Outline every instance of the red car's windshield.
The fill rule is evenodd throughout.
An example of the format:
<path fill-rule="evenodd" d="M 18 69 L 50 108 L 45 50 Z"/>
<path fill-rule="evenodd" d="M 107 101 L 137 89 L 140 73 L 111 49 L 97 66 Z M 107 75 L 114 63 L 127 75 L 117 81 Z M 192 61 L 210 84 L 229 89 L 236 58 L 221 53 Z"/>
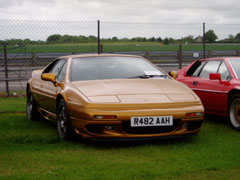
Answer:
<path fill-rule="evenodd" d="M 235 72 L 238 79 L 240 78 L 240 59 L 230 59 L 231 64 Z"/>

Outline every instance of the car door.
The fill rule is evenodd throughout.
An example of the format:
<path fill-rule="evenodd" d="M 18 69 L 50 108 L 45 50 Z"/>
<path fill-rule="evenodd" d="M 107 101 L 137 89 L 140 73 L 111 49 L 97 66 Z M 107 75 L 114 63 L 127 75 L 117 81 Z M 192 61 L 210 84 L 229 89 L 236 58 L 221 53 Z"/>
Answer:
<path fill-rule="evenodd" d="M 39 92 L 41 95 L 40 100 L 38 100 L 39 104 L 46 110 L 51 112 L 56 113 L 56 98 L 58 90 L 59 87 L 54 85 L 54 83 L 49 81 L 41 80 L 41 89 L 40 87 Z M 66 60 L 62 59 L 60 59 L 51 69 L 43 72 L 44 73 L 51 73 L 56 74 L 56 80 L 57 82 L 61 82 L 64 80 L 66 72 L 67 62 Z"/>
<path fill-rule="evenodd" d="M 193 89 L 195 93 L 199 96 L 205 108 L 206 112 L 210 113 L 214 113 L 221 114 L 226 112 L 227 110 L 226 106 L 227 94 L 224 90 L 226 85 L 226 84 L 222 83 L 218 80 L 210 80 L 209 78 L 209 74 L 212 73 L 220 73 L 221 75 L 222 80 L 228 80 L 229 78 L 229 72 L 225 63 L 223 60 L 208 60 L 210 61 L 206 61 L 194 71 L 190 77 L 187 77 L 188 81 L 188 86 Z"/>

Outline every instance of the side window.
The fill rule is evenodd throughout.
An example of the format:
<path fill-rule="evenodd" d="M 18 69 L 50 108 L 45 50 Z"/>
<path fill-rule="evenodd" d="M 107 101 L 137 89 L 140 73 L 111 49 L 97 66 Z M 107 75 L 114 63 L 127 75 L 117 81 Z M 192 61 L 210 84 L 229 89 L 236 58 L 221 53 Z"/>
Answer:
<path fill-rule="evenodd" d="M 55 60 L 51 63 L 44 69 L 43 73 L 49 73 L 53 67 L 57 64 L 59 60 L 57 59 Z"/>
<path fill-rule="evenodd" d="M 203 78 L 207 78 L 207 79 L 209 78 L 209 74 L 212 73 L 217 73 L 219 68 L 219 66 L 221 62 L 222 61 L 208 61 L 204 67 L 203 68 L 201 72 L 200 73 L 199 77 Z"/>
<path fill-rule="evenodd" d="M 203 66 L 205 65 L 207 61 L 198 61 L 200 62 L 198 66 L 194 71 L 192 74 L 192 76 L 196 77 L 199 76 L 200 71 L 201 71 Z"/>
<path fill-rule="evenodd" d="M 201 66 L 202 62 L 200 61 L 196 61 L 189 69 L 186 74 L 188 76 L 192 76 L 193 74 L 196 70 L 197 69 Z"/>
<path fill-rule="evenodd" d="M 63 66 L 65 62 L 65 60 L 59 60 L 51 70 L 50 73 L 56 74 L 58 76 L 59 73 Z"/>
<path fill-rule="evenodd" d="M 61 82 L 64 80 L 66 73 L 67 67 L 67 63 L 65 60 L 65 62 L 60 71 L 60 72 L 57 77 L 57 80 Z"/>
<path fill-rule="evenodd" d="M 225 63 L 226 62 L 222 62 L 218 71 L 218 73 L 222 74 L 221 75 L 221 79 L 223 80 L 227 80 L 230 79 L 230 75 Z"/>

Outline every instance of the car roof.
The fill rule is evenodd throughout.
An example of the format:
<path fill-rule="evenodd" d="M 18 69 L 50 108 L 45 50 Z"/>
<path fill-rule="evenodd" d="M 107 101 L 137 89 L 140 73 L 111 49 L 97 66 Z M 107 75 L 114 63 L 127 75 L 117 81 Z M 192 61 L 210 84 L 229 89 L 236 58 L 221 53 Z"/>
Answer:
<path fill-rule="evenodd" d="M 94 57 L 107 57 L 105 56 L 110 57 L 131 57 L 140 58 L 144 58 L 141 56 L 133 55 L 117 54 L 80 54 L 76 55 L 72 55 L 62 56 L 58 58 L 68 58 L 66 59 L 75 58 L 79 58 Z"/>
<path fill-rule="evenodd" d="M 212 57 L 210 58 L 198 59 L 202 61 L 203 59 L 203 61 L 208 60 L 214 60 L 225 59 L 223 60 L 230 59 L 240 59 L 240 57 L 236 56 L 231 56 L 227 57 Z"/>

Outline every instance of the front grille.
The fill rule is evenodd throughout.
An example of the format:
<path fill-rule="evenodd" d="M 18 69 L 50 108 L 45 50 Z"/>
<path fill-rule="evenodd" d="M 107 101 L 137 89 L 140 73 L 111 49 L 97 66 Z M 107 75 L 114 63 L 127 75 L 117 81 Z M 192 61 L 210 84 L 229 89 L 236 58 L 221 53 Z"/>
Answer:
<path fill-rule="evenodd" d="M 144 127 L 131 127 L 130 125 L 130 121 L 122 121 L 122 127 L 123 131 L 124 131 L 129 134 L 155 134 L 166 133 L 170 132 L 174 130 L 178 127 L 181 120 L 179 119 L 174 119 L 173 121 L 173 125 L 171 126 L 160 126 Z"/>

